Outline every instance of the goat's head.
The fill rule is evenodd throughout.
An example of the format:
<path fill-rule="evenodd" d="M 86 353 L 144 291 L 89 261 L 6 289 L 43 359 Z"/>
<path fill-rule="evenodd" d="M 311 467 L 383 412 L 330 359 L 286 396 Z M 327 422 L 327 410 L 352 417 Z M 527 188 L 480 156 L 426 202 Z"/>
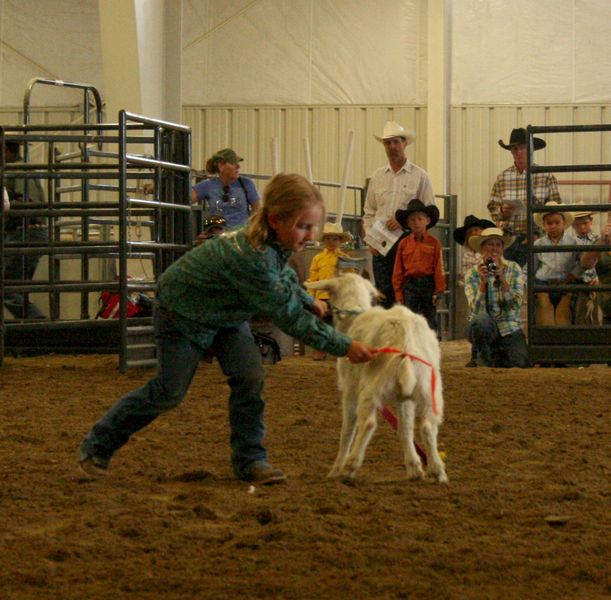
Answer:
<path fill-rule="evenodd" d="M 336 323 L 348 320 L 370 308 L 380 294 L 370 281 L 356 274 L 350 273 L 345 273 L 337 277 L 330 279 L 313 282 L 305 282 L 305 286 L 309 289 L 323 290 L 329 293 L 329 300 Z"/>

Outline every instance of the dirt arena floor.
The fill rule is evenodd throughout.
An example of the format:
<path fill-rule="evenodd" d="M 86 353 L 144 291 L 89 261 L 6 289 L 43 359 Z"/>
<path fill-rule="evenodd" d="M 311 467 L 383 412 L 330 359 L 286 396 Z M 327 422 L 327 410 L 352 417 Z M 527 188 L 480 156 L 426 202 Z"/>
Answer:
<path fill-rule="evenodd" d="M 463 368 L 469 350 L 464 342 L 444 343 L 445 422 L 440 431 L 440 448 L 446 453 L 449 484 L 406 481 L 396 436 L 388 423 L 381 420 L 356 485 L 327 481 L 324 476 L 333 461 L 339 436 L 340 413 L 333 361 L 315 362 L 310 356 L 289 357 L 268 368 L 267 403 L 268 446 L 273 464 L 288 473 L 288 484 L 249 491 L 249 484 L 233 480 L 229 466 L 226 387 L 217 365 L 202 364 L 188 396 L 180 407 L 139 433 L 117 454 L 105 481 L 89 481 L 76 467 L 76 449 L 85 432 L 119 396 L 149 379 L 152 369 L 118 373 L 116 356 L 47 356 L 6 360 L 0 372 L 0 596 L 3 600 L 42 599 L 66 600 L 323 599 L 610 599 L 610 432 L 609 407 L 611 368 L 506 370 Z"/>

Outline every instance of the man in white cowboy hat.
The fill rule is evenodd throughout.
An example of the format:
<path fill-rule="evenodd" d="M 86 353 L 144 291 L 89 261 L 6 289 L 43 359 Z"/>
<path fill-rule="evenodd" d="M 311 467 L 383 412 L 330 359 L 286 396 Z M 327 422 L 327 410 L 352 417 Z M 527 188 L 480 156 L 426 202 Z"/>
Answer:
<path fill-rule="evenodd" d="M 524 290 L 522 271 L 518 264 L 503 257 L 503 250 L 515 241 L 513 236 L 508 236 L 498 227 L 485 228 L 479 235 L 472 236 L 468 242 L 469 246 L 481 255 L 482 259 L 480 263 L 472 267 L 465 277 L 465 292 L 469 308 L 468 338 L 476 349 L 478 366 L 512 367 L 529 367 L 527 347 L 520 314 Z"/>
<path fill-rule="evenodd" d="M 379 227 L 386 228 L 392 232 L 401 232 L 401 227 L 394 216 L 397 210 L 406 208 L 410 200 L 418 198 L 426 205 L 435 205 L 435 199 L 432 186 L 428 174 L 421 168 L 410 162 L 405 155 L 405 148 L 415 140 L 415 132 L 404 128 L 396 122 L 388 121 L 384 126 L 382 136 L 374 136 L 384 147 L 388 160 L 388 164 L 376 170 L 371 177 L 368 188 L 362 224 L 365 236 L 376 222 Z M 376 287 L 384 296 L 383 305 L 390 308 L 395 302 L 392 280 L 392 275 L 398 241 L 384 254 L 370 247 L 373 257 L 373 269 Z"/>
<path fill-rule="evenodd" d="M 527 133 L 525 128 L 516 128 L 512 130 L 508 145 L 498 139 L 499 146 L 511 152 L 514 163 L 498 175 L 492 189 L 489 201 L 487 205 L 493 221 L 503 230 L 517 237 L 514 245 L 506 250 L 505 256 L 517 262 L 523 267 L 527 259 L 526 239 L 527 229 L 526 206 L 527 197 L 526 170 L 527 154 L 526 149 Z M 533 182 L 535 203 L 542 204 L 552 201 L 560 203 L 560 196 L 558 190 L 556 178 L 550 173 L 533 173 Z M 545 148 L 546 142 L 542 139 L 534 137 L 533 139 L 534 151 Z"/>

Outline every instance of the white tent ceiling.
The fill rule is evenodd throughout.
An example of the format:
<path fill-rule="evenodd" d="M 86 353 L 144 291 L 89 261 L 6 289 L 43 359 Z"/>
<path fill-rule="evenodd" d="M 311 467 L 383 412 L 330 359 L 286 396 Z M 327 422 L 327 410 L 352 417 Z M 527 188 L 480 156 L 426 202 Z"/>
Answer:
<path fill-rule="evenodd" d="M 395 104 L 426 103 L 426 4 L 425 0 L 193 0 L 184 0 L 183 103 L 188 105 L 345 104 Z M 610 0 L 454 0 L 451 4 L 452 103 L 499 104 L 607 102 L 611 99 L 611 43 L 608 33 L 611 11 Z M 90 83 L 104 91 L 97 0 L 0 0 L 0 106 L 20 106 L 28 79 L 39 76 Z M 75 103 L 74 94 L 41 89 L 36 101 L 52 104 Z"/>

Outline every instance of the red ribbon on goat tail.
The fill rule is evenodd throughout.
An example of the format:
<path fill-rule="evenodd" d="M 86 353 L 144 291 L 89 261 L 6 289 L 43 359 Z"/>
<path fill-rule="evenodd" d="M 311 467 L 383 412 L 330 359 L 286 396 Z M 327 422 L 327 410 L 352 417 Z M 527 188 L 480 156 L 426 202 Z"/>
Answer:
<path fill-rule="evenodd" d="M 431 367 L 431 382 L 432 404 L 433 411 L 436 416 L 438 414 L 435 397 L 436 378 L 434 366 L 429 362 L 421 358 L 408 353 L 401 352 L 400 350 L 394 348 L 386 347 L 384 348 L 371 350 L 374 354 L 379 353 L 394 353 L 399 354 L 403 357 L 408 357 L 413 360 L 416 360 L 430 367 Z"/>

